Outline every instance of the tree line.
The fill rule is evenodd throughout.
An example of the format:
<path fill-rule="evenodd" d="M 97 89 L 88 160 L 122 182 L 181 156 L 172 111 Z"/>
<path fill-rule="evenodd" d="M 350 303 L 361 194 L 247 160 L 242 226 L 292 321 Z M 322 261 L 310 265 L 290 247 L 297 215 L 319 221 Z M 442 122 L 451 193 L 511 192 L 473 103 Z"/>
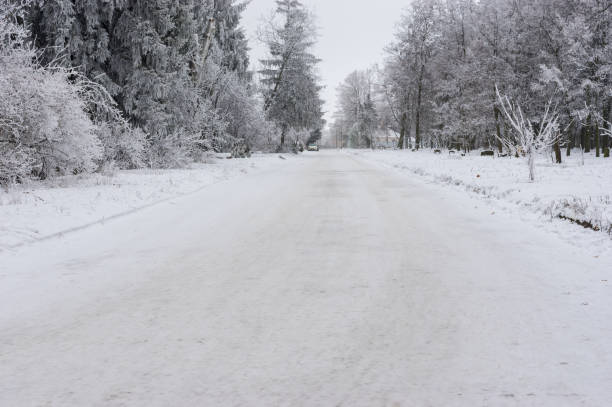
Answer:
<path fill-rule="evenodd" d="M 298 0 L 278 0 L 274 17 L 265 26 L 265 40 L 271 56 L 264 60 L 259 82 L 250 67 L 248 41 L 241 23 L 241 16 L 248 3 L 234 0 L 185 0 L 179 1 L 151 0 L 0 0 L 0 184 L 9 184 L 29 178 L 45 179 L 53 176 L 103 170 L 108 167 L 127 169 L 146 167 L 162 168 L 183 166 L 200 159 L 208 152 L 231 151 L 237 144 L 252 149 L 284 149 L 322 127 L 323 123 L 316 66 L 319 60 L 310 53 L 315 43 L 314 18 Z"/>
<path fill-rule="evenodd" d="M 559 163 L 562 159 L 562 148 L 569 155 L 573 148 L 609 157 L 612 98 L 612 49 L 609 30 L 612 19 L 612 2 L 604 0 L 414 0 L 402 16 L 393 42 L 386 49 L 386 58 L 383 67 L 352 73 L 339 88 L 340 105 L 332 131 L 343 136 L 344 144 L 358 147 L 369 146 L 376 131 L 390 130 L 399 135 L 398 148 L 420 149 L 424 147 L 462 149 L 467 150 L 481 148 L 504 151 L 504 140 L 512 137 L 513 127 L 502 111 L 502 104 L 496 90 L 516 103 L 535 128 L 550 105 L 558 115 L 558 136 L 552 148 Z"/>

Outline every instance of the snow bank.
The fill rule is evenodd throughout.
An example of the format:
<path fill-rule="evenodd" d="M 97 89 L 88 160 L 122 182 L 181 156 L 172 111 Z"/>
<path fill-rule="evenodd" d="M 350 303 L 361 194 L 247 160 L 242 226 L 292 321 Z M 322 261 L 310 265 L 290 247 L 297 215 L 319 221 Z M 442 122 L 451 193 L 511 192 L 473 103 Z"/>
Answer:
<path fill-rule="evenodd" d="M 402 151 L 350 151 L 355 155 L 373 162 L 402 171 L 418 175 L 433 183 L 454 186 L 509 210 L 519 209 L 524 214 L 530 213 L 544 220 L 556 222 L 569 222 L 601 232 L 612 237 L 612 160 L 586 155 L 584 166 L 578 152 L 571 157 L 564 157 L 565 163 L 561 165 L 553 164 L 545 157 L 540 157 L 537 163 L 536 174 L 536 182 L 528 182 L 528 168 L 525 159 L 481 157 L 477 151 L 465 157 L 444 153 L 437 155 L 428 149 L 420 152 Z"/>
<path fill-rule="evenodd" d="M 127 214 L 172 198 L 196 192 L 215 183 L 256 170 L 268 168 L 282 163 L 278 156 L 258 154 L 247 160 L 229 160 L 222 158 L 211 158 L 208 163 L 193 165 L 190 169 L 168 170 L 152 170 L 148 169 L 119 172 L 105 175 L 99 174 L 63 177 L 44 182 L 33 182 L 29 184 L 16 186 L 7 191 L 0 189 L 0 250 L 18 246 L 33 241 L 64 233 Z"/>

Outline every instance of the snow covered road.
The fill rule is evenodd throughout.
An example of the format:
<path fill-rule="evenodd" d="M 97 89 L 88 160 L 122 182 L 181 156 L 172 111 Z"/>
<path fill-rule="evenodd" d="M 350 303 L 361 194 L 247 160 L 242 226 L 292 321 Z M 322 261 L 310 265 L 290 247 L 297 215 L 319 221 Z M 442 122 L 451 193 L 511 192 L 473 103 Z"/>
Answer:
<path fill-rule="evenodd" d="M 0 406 L 471 406 L 609 406 L 612 401 L 612 259 L 589 256 L 555 236 L 501 214 L 491 217 L 491 211 L 454 191 L 440 190 L 342 153 L 324 152 L 287 160 L 287 165 L 232 180 L 94 228 L 0 254 Z"/>

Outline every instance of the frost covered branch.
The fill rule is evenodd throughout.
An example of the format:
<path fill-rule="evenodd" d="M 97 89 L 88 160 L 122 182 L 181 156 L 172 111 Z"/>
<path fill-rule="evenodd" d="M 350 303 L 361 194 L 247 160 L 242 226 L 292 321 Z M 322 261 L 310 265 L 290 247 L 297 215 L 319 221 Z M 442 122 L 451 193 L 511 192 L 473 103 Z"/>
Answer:
<path fill-rule="evenodd" d="M 559 141 L 560 136 L 558 115 L 555 108 L 552 108 L 552 102 L 548 103 L 541 118 L 538 121 L 537 127 L 529 120 L 525 116 L 520 106 L 516 103 L 511 102 L 507 96 L 502 96 L 498 88 L 496 86 L 496 95 L 502 112 L 513 130 L 509 135 L 496 137 L 508 150 L 517 155 L 523 155 L 527 157 L 529 169 L 529 177 L 530 181 L 535 181 L 535 160 L 536 156 L 549 150 Z"/>

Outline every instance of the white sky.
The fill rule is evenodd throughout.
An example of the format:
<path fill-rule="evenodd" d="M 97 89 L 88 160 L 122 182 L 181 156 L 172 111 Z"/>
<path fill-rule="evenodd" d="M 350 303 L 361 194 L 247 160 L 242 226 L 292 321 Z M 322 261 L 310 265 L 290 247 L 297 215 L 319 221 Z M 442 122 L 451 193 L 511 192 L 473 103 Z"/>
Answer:
<path fill-rule="evenodd" d="M 323 98 L 326 102 L 327 119 L 330 120 L 336 104 L 336 88 L 348 74 L 357 69 L 365 69 L 383 60 L 383 48 L 393 40 L 396 24 L 399 20 L 402 12 L 409 4 L 410 0 L 301 0 L 304 4 L 316 14 L 320 37 L 314 53 L 323 60 L 319 67 L 323 85 L 327 87 L 323 91 Z M 275 5 L 275 0 L 252 0 L 244 14 L 243 23 L 249 35 L 252 68 L 259 68 L 258 60 L 265 56 L 265 48 L 257 40 L 257 28 L 261 23 L 262 17 L 269 16 Z"/>

